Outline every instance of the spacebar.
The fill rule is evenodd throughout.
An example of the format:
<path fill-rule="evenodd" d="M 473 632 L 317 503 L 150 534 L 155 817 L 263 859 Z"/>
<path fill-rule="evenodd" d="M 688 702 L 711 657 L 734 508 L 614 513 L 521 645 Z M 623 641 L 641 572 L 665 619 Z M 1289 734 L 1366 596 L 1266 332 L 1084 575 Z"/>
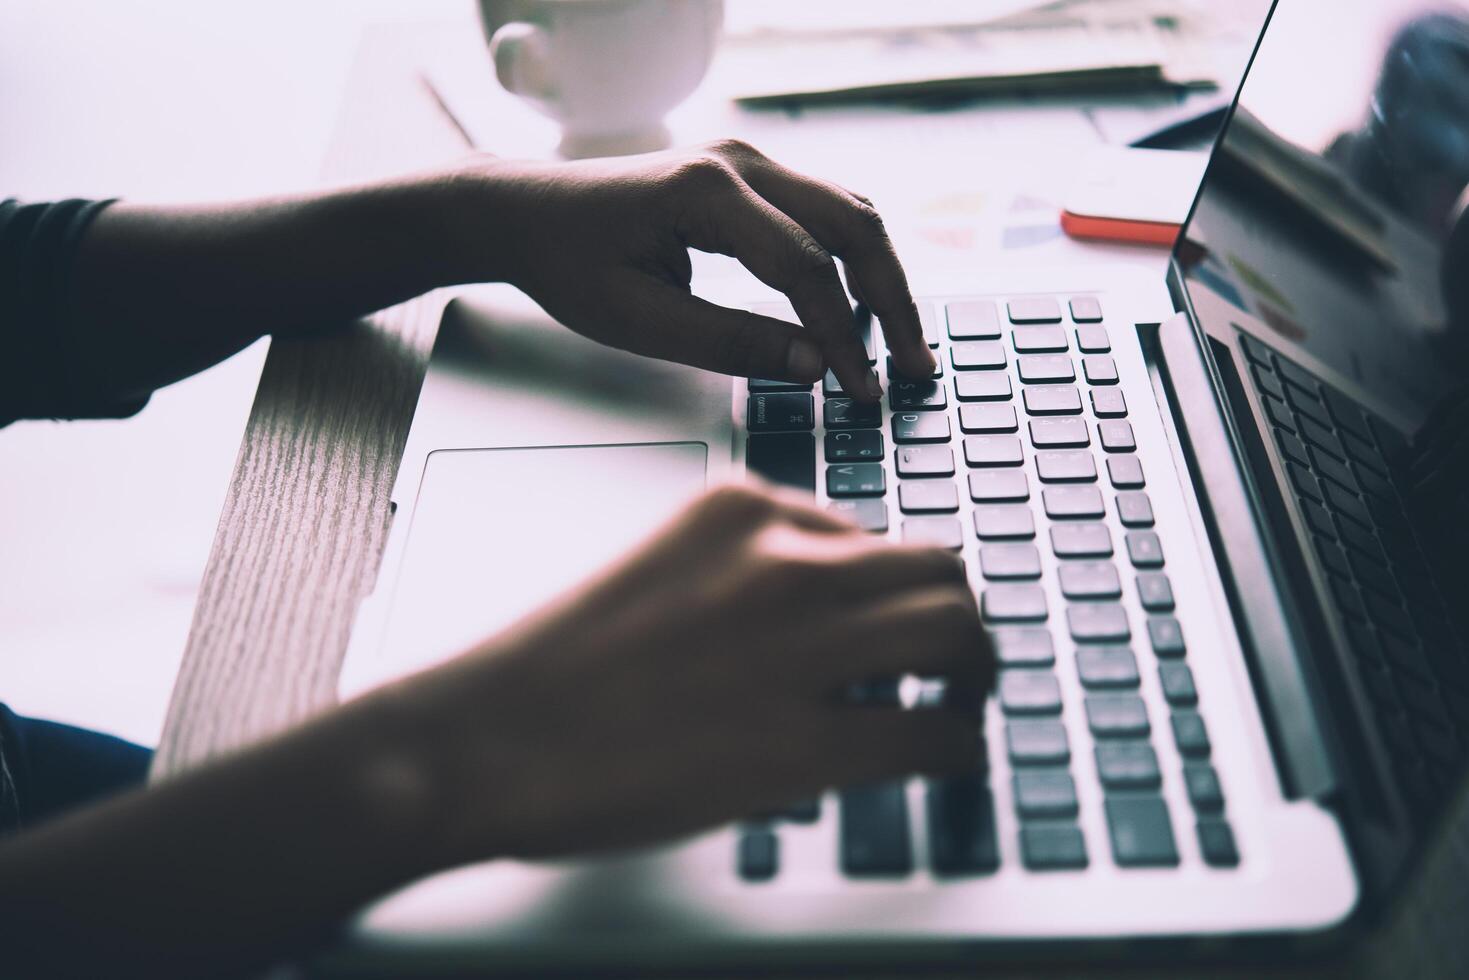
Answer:
<path fill-rule="evenodd" d="M 746 460 L 748 470 L 774 483 L 802 490 L 814 496 L 816 480 L 815 445 L 814 435 L 806 432 L 750 434 L 748 438 Z"/>

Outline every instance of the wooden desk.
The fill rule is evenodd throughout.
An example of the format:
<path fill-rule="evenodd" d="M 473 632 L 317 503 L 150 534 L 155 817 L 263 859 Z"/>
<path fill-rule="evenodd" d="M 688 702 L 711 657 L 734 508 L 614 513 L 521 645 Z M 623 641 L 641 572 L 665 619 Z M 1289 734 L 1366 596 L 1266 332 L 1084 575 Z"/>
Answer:
<path fill-rule="evenodd" d="M 358 600 L 370 588 L 383 547 L 389 496 L 446 295 L 436 293 L 367 319 L 346 334 L 323 339 L 273 342 L 224 506 L 155 768 L 155 775 L 174 773 L 293 724 L 330 705 Z M 1189 976 L 1336 977 L 1462 976 L 1469 968 L 1469 931 L 1461 926 L 1469 905 L 1469 799 L 1462 794 L 1449 825 L 1416 876 L 1406 902 L 1374 932 L 1322 962 L 1187 969 Z M 435 108 L 418 75 L 435 35 L 386 27 L 369 31 L 358 56 L 326 168 L 330 178 L 347 180 L 406 170 L 462 152 L 464 144 Z M 1039 965 L 1023 975 L 1149 978 L 1176 977 L 1178 967 L 1118 964 L 1085 968 Z"/>

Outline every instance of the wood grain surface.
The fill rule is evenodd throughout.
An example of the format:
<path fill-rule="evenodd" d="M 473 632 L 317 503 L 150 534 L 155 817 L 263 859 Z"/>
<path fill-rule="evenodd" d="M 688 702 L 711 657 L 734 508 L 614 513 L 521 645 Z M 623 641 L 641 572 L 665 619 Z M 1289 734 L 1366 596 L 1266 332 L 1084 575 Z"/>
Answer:
<path fill-rule="evenodd" d="M 362 321 L 342 334 L 272 343 L 222 512 L 155 766 L 157 780 L 303 720 L 334 702 L 336 680 L 359 599 L 370 589 L 384 542 L 389 497 L 446 294 L 433 294 Z M 1378 926 L 1335 952 L 1309 961 L 1230 963 L 1109 962 L 1085 966 L 1037 963 L 1021 972 L 1010 967 L 987 975 L 1108 978 L 1221 977 L 1464 977 L 1469 969 L 1469 797 L 1461 794 L 1448 825 L 1418 869 L 1403 901 Z M 437 110 L 417 73 L 433 33 L 389 26 L 365 34 L 326 167 L 329 180 L 352 180 L 411 169 L 463 152 L 462 139 Z"/>

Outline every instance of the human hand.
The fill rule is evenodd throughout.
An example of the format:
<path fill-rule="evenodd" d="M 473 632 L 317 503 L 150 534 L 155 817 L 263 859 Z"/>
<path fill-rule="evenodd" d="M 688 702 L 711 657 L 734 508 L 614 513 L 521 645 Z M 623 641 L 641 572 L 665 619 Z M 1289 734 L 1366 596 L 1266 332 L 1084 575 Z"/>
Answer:
<path fill-rule="evenodd" d="M 882 393 L 857 335 L 833 255 L 843 260 L 854 294 L 877 315 L 896 364 L 907 375 L 926 378 L 934 368 L 907 282 L 879 216 L 869 202 L 833 184 L 791 172 L 739 141 L 723 141 L 702 148 L 625 158 L 545 165 L 494 161 L 468 165 L 461 175 L 473 185 L 479 179 L 493 196 L 488 212 L 502 221 L 490 237 L 479 227 L 468 231 L 471 252 L 491 248 L 492 276 L 520 287 L 567 327 L 610 346 L 729 374 L 815 382 L 830 367 L 846 390 L 859 399 L 874 400 Z M 715 305 L 691 294 L 689 248 L 734 256 L 764 284 L 786 293 L 805 329 L 780 320 Z"/>
<path fill-rule="evenodd" d="M 731 486 L 705 495 L 638 551 L 569 597 L 455 661 L 383 691 L 406 712 L 443 821 L 440 858 L 445 865 L 492 857 L 553 857 L 653 842 L 808 798 L 827 788 L 911 774 L 968 771 L 981 764 L 978 712 L 993 677 L 993 658 L 960 563 L 949 553 L 930 547 L 889 545 L 805 503 Z M 918 708 L 856 704 L 844 696 L 855 683 L 907 674 L 946 679 L 946 706 Z"/>

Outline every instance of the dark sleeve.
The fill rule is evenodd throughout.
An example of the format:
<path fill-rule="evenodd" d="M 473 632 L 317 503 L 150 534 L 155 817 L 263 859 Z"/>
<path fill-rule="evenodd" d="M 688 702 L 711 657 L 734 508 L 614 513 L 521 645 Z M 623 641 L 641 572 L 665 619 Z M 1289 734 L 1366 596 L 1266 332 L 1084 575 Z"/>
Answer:
<path fill-rule="evenodd" d="M 80 240 L 92 220 L 112 201 L 69 200 L 55 203 L 23 205 L 13 200 L 0 201 L 0 427 L 22 418 L 121 418 L 137 413 L 146 403 L 150 393 L 108 391 L 84 373 L 74 345 L 76 334 L 70 289 L 73 263 Z"/>

